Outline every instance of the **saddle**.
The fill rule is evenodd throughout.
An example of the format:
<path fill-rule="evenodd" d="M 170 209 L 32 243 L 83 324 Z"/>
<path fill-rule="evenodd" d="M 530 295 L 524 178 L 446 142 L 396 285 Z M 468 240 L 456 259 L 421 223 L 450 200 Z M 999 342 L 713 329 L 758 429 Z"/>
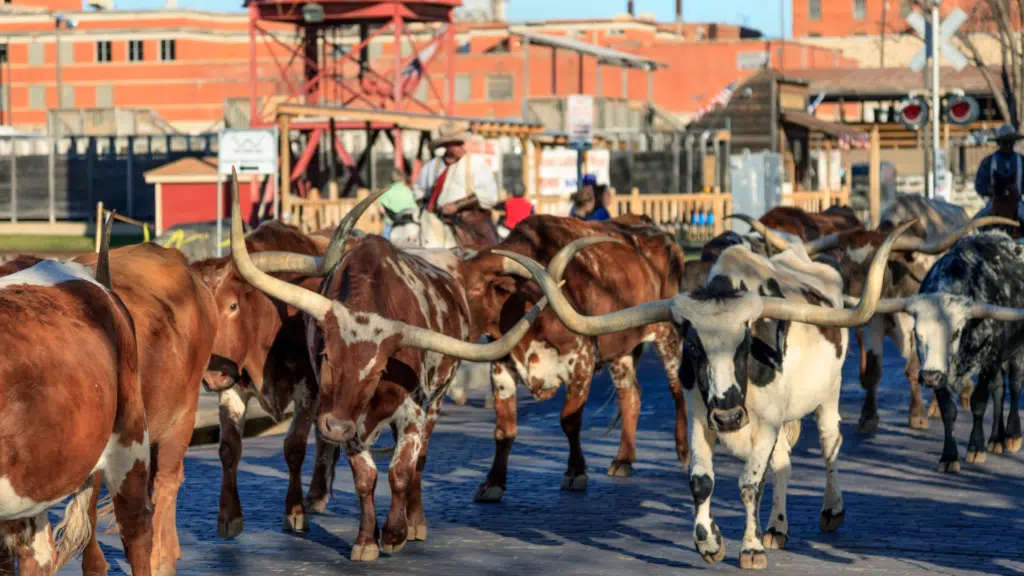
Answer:
<path fill-rule="evenodd" d="M 466 209 L 449 216 L 441 216 L 444 222 L 452 227 L 458 243 L 461 248 L 469 250 L 478 250 L 498 244 L 500 240 L 489 210 L 477 207 Z"/>

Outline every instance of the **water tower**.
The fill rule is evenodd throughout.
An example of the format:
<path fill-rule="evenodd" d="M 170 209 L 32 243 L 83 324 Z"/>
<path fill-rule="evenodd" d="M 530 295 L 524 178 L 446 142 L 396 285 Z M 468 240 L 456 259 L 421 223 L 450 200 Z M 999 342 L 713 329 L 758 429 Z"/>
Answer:
<path fill-rule="evenodd" d="M 275 120 L 270 116 L 275 105 L 285 102 L 322 106 L 410 112 L 434 115 L 452 115 L 454 102 L 455 8 L 461 6 L 461 0 L 297 0 L 246 0 L 250 27 L 250 117 L 252 127 L 270 126 Z M 293 127 L 307 133 L 307 149 L 300 155 L 296 173 L 304 170 L 318 145 L 326 145 L 325 150 L 335 149 L 345 165 L 355 167 L 351 155 L 335 140 L 327 122 L 307 121 Z M 402 141 L 397 129 L 377 124 L 374 129 L 388 130 L 396 144 Z M 431 77 L 431 68 L 444 67 L 443 81 Z M 402 167 L 402 154 L 395 154 L 396 167 Z M 357 127 L 338 125 L 335 129 L 352 129 Z M 266 64 L 268 57 L 274 61 L 273 67 Z M 419 86 L 426 82 L 425 96 Z"/>

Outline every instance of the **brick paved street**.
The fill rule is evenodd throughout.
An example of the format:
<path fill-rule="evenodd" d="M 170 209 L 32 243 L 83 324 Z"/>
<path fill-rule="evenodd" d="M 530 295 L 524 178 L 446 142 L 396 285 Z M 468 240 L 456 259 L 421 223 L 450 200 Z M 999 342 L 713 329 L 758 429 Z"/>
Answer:
<path fill-rule="evenodd" d="M 359 512 L 347 463 L 340 462 L 328 515 L 314 517 L 308 535 L 289 535 L 279 530 L 286 482 L 280 435 L 247 440 L 239 477 L 246 529 L 236 542 L 215 539 L 220 470 L 216 445 L 192 449 L 186 463 L 186 481 L 180 495 L 178 522 L 184 557 L 179 564 L 179 574 L 443 574 L 677 574 L 687 570 L 736 572 L 743 512 L 737 485 L 740 462 L 722 454 L 716 460 L 717 483 L 711 508 L 728 542 L 725 562 L 711 567 L 694 552 L 692 540 L 692 502 L 683 467 L 675 460 L 671 432 L 673 408 L 660 365 L 650 353 L 640 367 L 644 401 L 635 476 L 624 480 L 603 474 L 617 447 L 618 430 L 604 434 L 615 409 L 612 403 L 597 413 L 612 389 L 607 374 L 597 380 L 587 408 L 584 442 L 590 473 L 589 491 L 574 494 L 558 490 L 568 449 L 558 423 L 559 398 L 543 403 L 520 401 L 519 434 L 510 463 L 509 488 L 501 505 L 474 504 L 471 497 L 491 462 L 493 415 L 477 392 L 466 407 L 447 405 L 430 447 L 424 494 L 430 532 L 427 542 L 411 543 L 395 557 L 382 556 L 375 564 L 359 565 L 347 560 Z M 841 480 L 846 502 L 846 524 L 834 535 L 821 534 L 818 527 L 824 477 L 813 419 L 807 419 L 793 456 L 794 468 L 789 500 L 791 537 L 788 551 L 769 551 L 769 574 L 1007 574 L 1024 572 L 1024 455 L 991 455 L 982 467 L 963 463 L 970 424 L 969 411 L 959 412 L 957 431 L 963 471 L 957 476 L 936 473 L 942 435 L 940 421 L 933 420 L 929 431 L 913 432 L 907 426 L 908 393 L 900 360 L 890 346 L 880 403 L 883 407 L 881 427 L 873 438 L 858 438 L 854 432 L 863 392 L 857 383 L 855 349 L 847 359 L 844 387 Z M 116 537 L 103 536 L 112 575 L 126 569 Z M 378 482 L 377 507 L 382 524 L 390 502 L 385 473 Z M 763 501 L 763 520 L 770 507 L 769 486 Z M 74 564 L 61 574 L 81 573 Z M 307 483 L 313 445 L 306 461 Z"/>

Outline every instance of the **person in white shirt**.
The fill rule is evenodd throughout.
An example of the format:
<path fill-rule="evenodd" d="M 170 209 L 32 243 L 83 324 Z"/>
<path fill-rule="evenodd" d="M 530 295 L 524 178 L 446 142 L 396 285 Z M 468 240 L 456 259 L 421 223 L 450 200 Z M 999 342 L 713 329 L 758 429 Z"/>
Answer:
<path fill-rule="evenodd" d="M 498 200 L 497 182 L 484 159 L 467 153 L 464 143 L 472 136 L 449 121 L 442 125 L 432 143 L 436 147 L 444 147 L 444 153 L 425 163 L 413 188 L 414 196 L 421 205 L 421 246 L 425 248 L 434 247 L 476 249 L 498 243 L 499 239 L 491 215 L 491 210 Z"/>

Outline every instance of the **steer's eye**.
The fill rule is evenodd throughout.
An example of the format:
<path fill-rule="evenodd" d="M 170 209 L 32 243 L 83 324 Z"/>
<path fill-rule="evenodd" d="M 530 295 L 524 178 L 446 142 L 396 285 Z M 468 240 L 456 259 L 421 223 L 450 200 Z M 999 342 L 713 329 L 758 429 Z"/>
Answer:
<path fill-rule="evenodd" d="M 238 308 L 238 303 L 236 302 L 234 302 L 230 304 L 229 308 L 232 312 L 237 310 Z"/>

